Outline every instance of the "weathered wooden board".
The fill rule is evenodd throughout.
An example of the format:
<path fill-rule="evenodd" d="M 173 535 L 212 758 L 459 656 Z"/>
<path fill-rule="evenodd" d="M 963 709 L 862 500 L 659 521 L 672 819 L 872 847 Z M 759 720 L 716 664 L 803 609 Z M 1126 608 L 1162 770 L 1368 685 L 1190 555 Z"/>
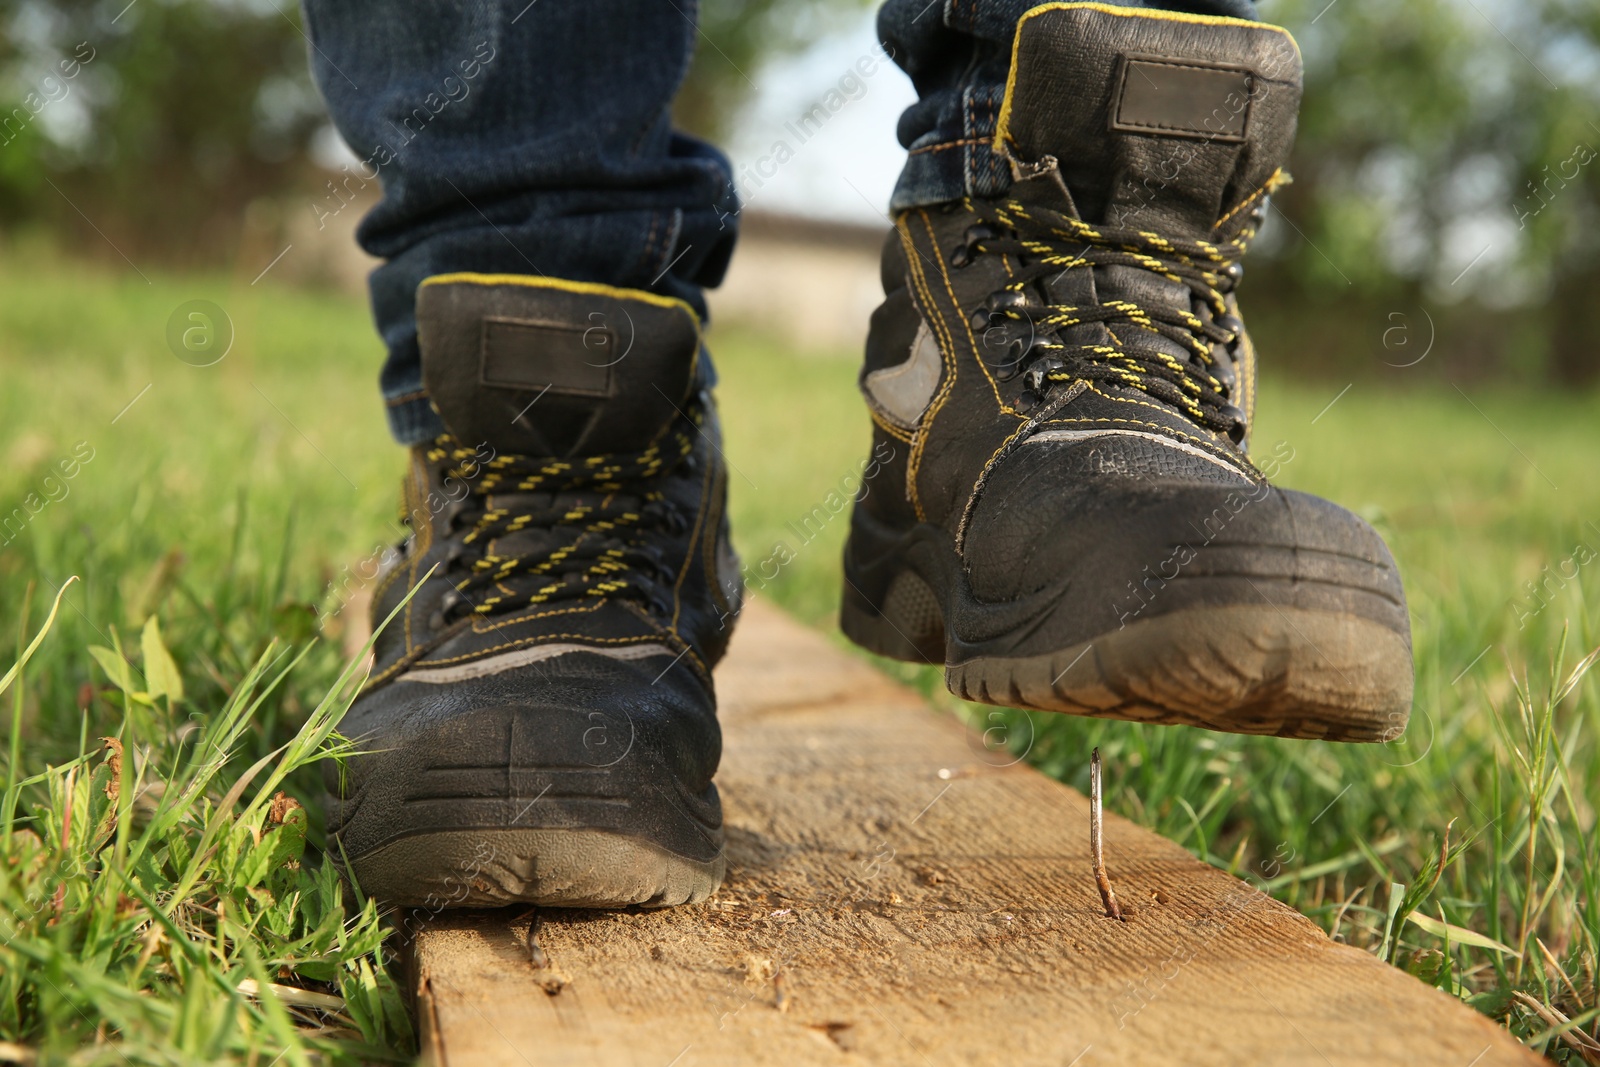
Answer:
<path fill-rule="evenodd" d="M 1501 1029 L 1459 1003 L 1354 949 L 1336 944 L 1301 915 L 1120 818 L 1106 818 L 1107 863 L 1131 922 L 1105 919 L 1089 867 L 1086 799 L 1024 766 L 1001 767 L 980 741 L 894 683 L 769 608 L 752 604 L 718 678 L 727 740 L 719 782 L 728 818 L 729 876 L 708 903 L 656 913 L 543 912 L 539 940 L 550 966 L 535 971 L 524 943 L 529 919 L 518 911 L 442 913 L 415 938 L 413 963 L 424 1052 L 441 1066 L 832 1064 L 1393 1064 L 1468 1067 L 1541 1062 Z"/>

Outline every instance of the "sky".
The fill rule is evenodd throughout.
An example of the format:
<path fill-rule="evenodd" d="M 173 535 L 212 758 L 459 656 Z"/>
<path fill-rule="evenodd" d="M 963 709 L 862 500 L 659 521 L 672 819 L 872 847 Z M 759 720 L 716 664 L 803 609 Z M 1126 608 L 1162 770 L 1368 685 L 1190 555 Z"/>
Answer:
<path fill-rule="evenodd" d="M 775 58 L 748 74 L 756 89 L 723 147 L 733 163 L 745 209 L 864 223 L 882 222 L 905 154 L 894 134 L 900 113 L 917 99 L 908 77 L 883 54 L 875 30 L 875 11 L 868 8 L 848 28 L 823 37 L 809 48 Z M 312 157 L 331 171 L 358 160 L 329 124 L 314 138 Z M 802 128 L 800 119 L 820 103 L 827 114 L 819 129 Z M 786 148 L 773 151 L 780 141 Z"/>
<path fill-rule="evenodd" d="M 917 98 L 909 80 L 880 50 L 874 29 L 875 13 L 869 9 L 848 29 L 822 39 L 809 49 L 775 59 L 750 75 L 757 91 L 724 147 L 734 164 L 738 188 L 748 210 L 796 214 L 867 223 L 881 222 L 905 155 L 894 134 L 899 114 Z M 799 120 L 820 103 L 827 119 L 806 128 Z"/>

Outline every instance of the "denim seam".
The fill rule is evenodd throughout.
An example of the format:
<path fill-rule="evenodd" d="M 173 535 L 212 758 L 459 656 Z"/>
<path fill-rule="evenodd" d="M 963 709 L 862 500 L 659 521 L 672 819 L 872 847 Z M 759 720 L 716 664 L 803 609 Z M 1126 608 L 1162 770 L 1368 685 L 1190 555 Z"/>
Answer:
<path fill-rule="evenodd" d="M 963 142 L 970 140 L 971 125 L 970 120 L 970 101 L 969 86 L 964 79 L 959 88 L 960 125 Z M 971 196 L 970 165 L 970 147 L 964 145 L 960 157 L 960 179 L 962 196 Z"/>
<path fill-rule="evenodd" d="M 425 394 L 411 399 L 398 398 L 393 402 L 386 401 L 386 409 L 391 435 L 399 442 L 407 445 L 420 443 L 437 436 L 439 421 L 430 399 Z"/>
<path fill-rule="evenodd" d="M 660 210 L 652 210 L 650 216 L 650 226 L 641 249 L 638 262 L 641 268 L 648 269 L 648 265 L 655 259 L 655 243 L 662 219 Z"/>
<path fill-rule="evenodd" d="M 924 153 L 935 152 L 975 145 L 987 144 L 987 140 L 980 138 L 963 138 L 924 146 L 910 150 L 907 155 L 915 155 Z"/>
<path fill-rule="evenodd" d="M 995 99 L 994 89 L 990 89 L 986 96 L 986 100 L 988 111 L 988 119 L 984 127 L 989 134 L 988 146 L 983 151 L 988 169 L 992 179 L 1001 180 L 997 172 L 998 168 L 998 159 L 992 148 L 993 134 L 998 125 L 999 112 L 1003 99 L 1003 91 L 1001 102 Z"/>
<path fill-rule="evenodd" d="M 672 208 L 671 219 L 658 261 L 660 269 L 653 271 L 652 277 L 658 281 L 666 273 L 672 262 L 670 257 L 682 235 L 684 216 L 682 208 Z"/>

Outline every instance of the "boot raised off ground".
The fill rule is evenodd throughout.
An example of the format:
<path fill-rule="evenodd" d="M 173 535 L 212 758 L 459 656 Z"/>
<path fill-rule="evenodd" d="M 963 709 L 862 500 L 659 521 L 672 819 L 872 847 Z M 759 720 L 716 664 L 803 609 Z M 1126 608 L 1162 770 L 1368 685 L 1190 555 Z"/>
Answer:
<path fill-rule="evenodd" d="M 413 449 L 403 500 L 412 535 L 376 590 L 372 619 L 381 624 L 415 586 L 415 596 L 379 636 L 371 679 L 340 727 L 360 753 L 324 766 L 332 850 L 366 892 L 390 904 L 436 908 L 525 902 L 565 906 L 660 906 L 704 899 L 724 873 L 722 813 L 713 778 L 721 751 L 710 670 L 724 652 L 741 590 L 724 511 L 726 480 L 697 317 L 686 304 L 649 293 L 538 277 L 461 274 L 430 278 L 418 289 L 417 316 L 425 385 L 448 434 Z"/>
<path fill-rule="evenodd" d="M 962 698 L 1025 708 L 1288 737 L 1377 742 L 1399 736 L 1410 713 L 1413 677 L 1408 615 L 1395 562 L 1376 532 L 1349 511 L 1315 497 L 1270 486 L 1266 475 L 1294 453 L 1287 443 L 1251 460 L 1256 358 L 1236 302 L 1241 259 L 1274 190 L 1284 184 L 1301 90 L 1301 56 L 1287 31 L 1263 23 L 1087 3 L 1035 7 L 1020 20 L 995 144 L 1012 162 L 1015 182 L 1006 195 L 903 212 L 882 257 L 885 300 L 874 315 L 860 382 L 875 424 L 875 444 L 892 443 L 901 492 L 875 492 L 856 504 L 846 554 L 842 629 L 859 644 L 886 656 L 945 664 L 948 687 Z"/>

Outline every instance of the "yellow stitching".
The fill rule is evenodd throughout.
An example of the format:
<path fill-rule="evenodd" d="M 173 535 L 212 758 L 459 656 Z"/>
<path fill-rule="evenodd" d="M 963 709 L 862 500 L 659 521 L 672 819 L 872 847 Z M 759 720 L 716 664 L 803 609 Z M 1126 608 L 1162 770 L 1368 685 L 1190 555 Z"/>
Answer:
<path fill-rule="evenodd" d="M 1114 423 L 1145 427 L 1166 436 L 1177 436 L 1201 446 L 1204 450 L 1237 466 L 1247 470 L 1253 469 L 1249 465 L 1240 463 L 1237 457 L 1218 449 L 1215 444 L 1160 424 L 1138 419 L 1130 419 L 1111 417 L 1072 417 L 1074 418 L 1052 419 L 1040 425 L 1046 426 L 1062 423 L 1095 424 L 1102 423 Z"/>
<path fill-rule="evenodd" d="M 927 518 L 922 508 L 916 478 L 920 462 L 920 453 L 926 442 L 926 430 L 936 415 L 945 393 L 953 387 L 952 358 L 949 352 L 950 342 L 942 317 L 935 314 L 931 294 L 926 287 L 923 268 L 920 263 L 921 254 L 908 224 L 904 220 L 897 228 L 907 251 L 908 278 L 914 294 L 919 295 L 923 305 L 917 308 L 925 323 L 930 323 L 936 337 L 945 379 L 921 416 L 910 443 L 907 463 L 906 496 L 919 520 Z"/>
<path fill-rule="evenodd" d="M 600 295 L 622 300 L 633 300 L 668 309 L 679 309 L 689 314 L 699 331 L 700 318 L 686 301 L 641 290 L 616 287 L 602 284 L 528 275 L 467 272 L 455 272 L 428 277 L 419 285 L 418 290 L 435 285 L 458 284 L 469 284 L 486 286 L 505 285 L 547 289 L 590 295 Z"/>
<path fill-rule="evenodd" d="M 897 439 L 908 445 L 912 443 L 912 432 L 887 421 L 882 415 L 869 406 L 869 416 L 877 427 Z"/>
<path fill-rule="evenodd" d="M 953 148 L 969 146 L 986 145 L 990 143 L 989 138 L 971 138 L 939 143 L 910 150 L 907 155 L 941 151 Z"/>
<path fill-rule="evenodd" d="M 607 638 L 576 632 L 534 635 L 458 656 L 441 659 L 419 659 L 413 662 L 434 666 L 469 661 L 486 657 L 498 651 L 560 640 L 580 640 L 592 643 L 614 645 L 642 644 L 660 640 L 664 636 L 677 636 L 661 633 L 622 638 Z"/>
<path fill-rule="evenodd" d="M 583 614 L 592 613 L 599 610 L 604 606 L 604 601 L 591 604 L 580 604 L 568 607 L 543 611 L 530 615 L 521 615 L 500 620 L 490 625 L 480 627 L 477 623 L 486 616 L 470 615 L 472 632 L 478 634 L 490 633 L 496 630 L 538 620 L 566 614 Z"/>
<path fill-rule="evenodd" d="M 375 588 L 372 598 L 373 602 L 380 601 L 387 591 L 395 582 L 404 568 L 396 565 L 381 579 Z"/>
<path fill-rule="evenodd" d="M 708 579 L 707 583 L 725 618 L 734 613 L 734 606 L 728 601 L 726 592 L 722 587 L 721 576 L 715 555 L 716 540 L 720 532 L 720 519 L 724 510 L 726 497 L 725 482 L 727 476 L 725 470 L 720 470 L 711 489 L 712 508 L 714 513 L 706 528 L 706 535 L 702 540 L 702 566 Z"/>
<path fill-rule="evenodd" d="M 1006 154 L 1005 143 L 1008 138 L 1012 106 L 1014 100 L 1020 45 L 1024 25 L 1032 18 L 1054 10 L 1087 9 L 1118 17 L 1140 17 L 1202 25 L 1231 25 L 1261 28 L 1281 33 L 1294 46 L 1298 57 L 1301 53 L 1298 43 L 1290 32 L 1282 27 L 1262 22 L 1219 16 L 1211 16 L 1143 8 L 1130 8 L 1095 2 L 1072 2 L 1068 3 L 1046 3 L 1026 11 L 1019 20 L 1013 37 L 1011 60 L 1003 99 L 996 125 L 993 147 L 997 153 Z"/>
<path fill-rule="evenodd" d="M 1007 414 L 1020 415 L 1001 398 L 997 383 L 983 358 L 979 355 L 976 339 L 972 332 L 970 317 L 962 315 L 961 306 L 954 293 L 942 251 L 938 250 L 935 243 L 936 260 L 945 289 L 950 299 L 952 309 L 961 320 L 974 361 L 990 385 L 992 393 L 1001 412 Z M 928 227 L 930 239 L 933 238 L 932 225 L 923 217 Z"/>
<path fill-rule="evenodd" d="M 912 442 L 908 461 L 907 484 L 908 497 L 919 520 L 926 521 L 927 517 L 921 501 L 917 478 L 930 427 L 953 391 L 957 375 L 957 361 L 954 352 L 954 341 L 938 308 L 921 266 L 915 259 L 908 259 L 912 279 L 925 304 L 924 321 L 931 321 L 942 339 L 941 359 L 946 369 L 945 380 L 922 416 Z M 919 210 L 918 214 L 932 239 L 932 228 L 925 211 Z M 915 253 L 915 242 L 907 226 L 903 232 Z M 935 244 L 935 256 L 940 255 Z"/>
<path fill-rule="evenodd" d="M 704 662 L 697 651 L 686 641 L 674 634 L 664 634 L 685 647 L 685 658 L 696 668 L 705 684 L 709 687 L 715 686 L 710 669 Z M 617 602 L 622 607 L 630 611 L 646 624 L 660 632 L 658 624 L 634 602 L 625 600 Z"/>
<path fill-rule="evenodd" d="M 980 482 L 982 476 L 982 472 L 987 471 L 1012 442 L 1030 425 L 1025 421 L 1017 426 L 1015 430 L 1011 433 L 991 455 L 990 459 L 980 468 Z M 971 493 L 976 493 L 979 482 L 975 483 L 961 514 L 966 514 L 966 510 L 972 506 Z"/>
<path fill-rule="evenodd" d="M 1219 219 L 1213 226 L 1213 230 L 1219 229 L 1229 220 L 1253 201 L 1275 191 L 1290 180 L 1284 169 L 1280 165 L 1262 186 Z"/>
<path fill-rule="evenodd" d="M 1116 422 L 1142 426 L 1159 431 L 1164 435 L 1181 437 L 1198 445 L 1210 452 L 1235 464 L 1240 465 L 1237 457 L 1217 445 L 1214 441 L 1192 435 L 1167 425 L 1143 420 L 1109 417 L 1099 418 L 1079 417 L 1047 420 L 1043 425 L 1071 422 L 1077 423 L 1090 422 Z M 1153 404 L 1105 394 L 1091 382 L 1087 390 L 1110 402 L 1150 407 L 1154 410 L 1170 414 L 1172 409 Z"/>
<path fill-rule="evenodd" d="M 388 668 L 374 676 L 370 677 L 362 691 L 370 690 L 413 661 L 413 655 L 408 652 Z"/>
<path fill-rule="evenodd" d="M 1101 396 L 1109 402 L 1128 404 L 1139 406 L 1148 407 L 1164 414 L 1172 414 L 1172 408 L 1147 400 L 1137 400 L 1127 397 L 1115 396 L 1101 392 L 1091 381 L 1090 390 Z M 1213 442 L 1212 447 L 1217 447 Z M 1172 432 L 1183 432 L 1175 430 Z"/>
<path fill-rule="evenodd" d="M 417 646 L 413 639 L 412 634 L 411 618 L 413 614 L 411 610 L 405 610 L 403 614 L 404 620 L 405 654 L 409 655 Z M 420 561 L 420 555 L 414 555 L 409 568 L 409 575 L 408 588 L 415 588 L 418 584 L 416 574 Z"/>
<path fill-rule="evenodd" d="M 1239 335 L 1241 340 L 1241 362 L 1243 366 L 1240 373 L 1245 395 L 1244 407 L 1247 424 L 1253 427 L 1254 412 L 1256 400 L 1256 353 L 1253 343 L 1246 330 L 1241 330 Z M 1231 311 L 1236 317 L 1240 317 L 1236 298 Z"/>
<path fill-rule="evenodd" d="M 688 549 L 674 585 L 674 606 L 670 630 L 677 637 L 677 626 L 681 608 L 681 594 L 683 583 L 689 571 L 689 565 L 695 551 L 695 544 L 700 534 L 701 522 L 705 515 L 709 500 L 707 485 L 711 480 L 715 464 L 707 463 L 702 482 L 702 491 L 694 522 L 691 527 Z M 708 574 L 708 580 L 715 580 Z"/>

